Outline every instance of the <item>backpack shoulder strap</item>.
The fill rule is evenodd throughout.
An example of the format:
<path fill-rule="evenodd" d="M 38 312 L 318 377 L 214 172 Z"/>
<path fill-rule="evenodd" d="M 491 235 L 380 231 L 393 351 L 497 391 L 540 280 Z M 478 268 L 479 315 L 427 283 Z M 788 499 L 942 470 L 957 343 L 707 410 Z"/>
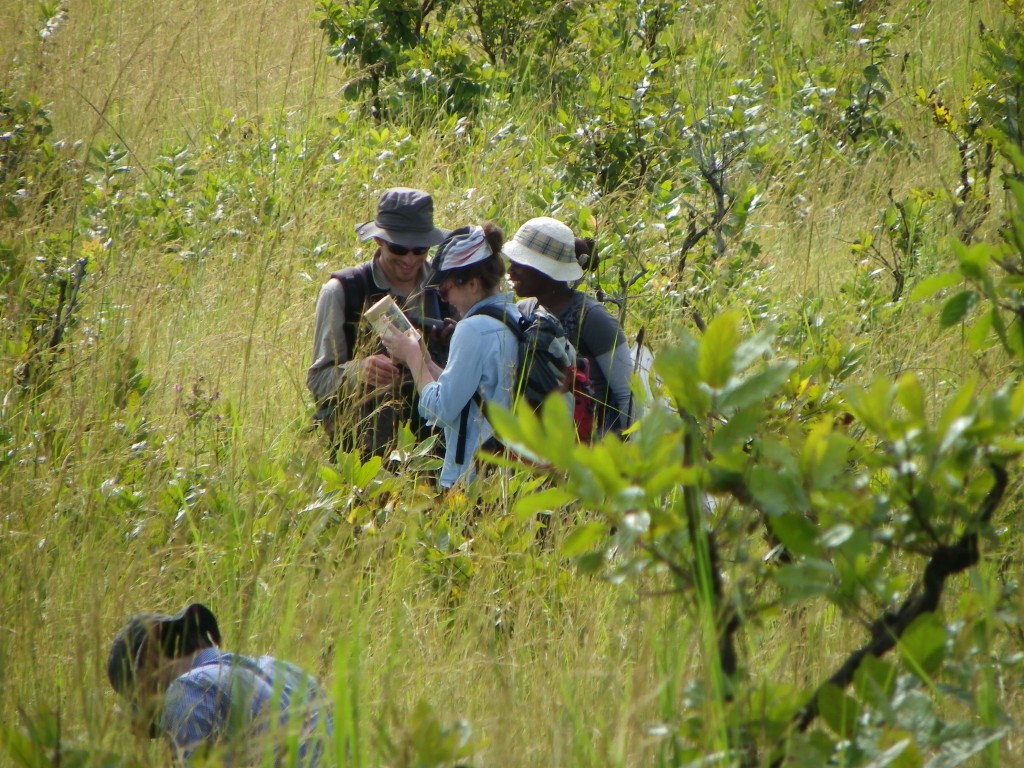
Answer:
<path fill-rule="evenodd" d="M 379 298 L 388 292 L 376 286 L 372 274 L 372 261 L 360 265 L 343 269 L 331 274 L 331 278 L 338 280 L 343 289 L 345 304 L 345 328 L 346 342 L 350 351 L 354 348 L 356 340 L 356 329 L 366 306 L 369 301 Z"/>
<path fill-rule="evenodd" d="M 466 457 L 466 435 L 471 403 L 475 402 L 486 417 L 484 399 L 477 390 L 463 408 L 460 414 L 455 460 L 457 464 L 462 465 Z M 505 309 L 492 305 L 484 305 L 468 313 L 463 319 L 476 315 L 483 315 L 503 322 L 509 330 L 513 332 L 517 340 L 522 340 L 523 332 L 517 320 L 509 316 Z"/>
<path fill-rule="evenodd" d="M 465 462 L 466 444 L 466 435 L 471 403 L 475 402 L 486 417 L 484 400 L 477 390 L 465 405 L 460 413 L 460 417 L 455 459 L 456 464 L 461 465 Z"/>
<path fill-rule="evenodd" d="M 364 304 L 369 298 L 387 292 L 378 287 L 373 280 L 372 269 L 372 261 L 342 269 L 331 274 L 331 278 L 337 279 L 343 287 L 346 305 L 346 316 L 350 315 L 353 311 L 361 314 Z"/>
<path fill-rule="evenodd" d="M 518 320 L 509 316 L 505 309 L 492 305 L 484 305 L 466 314 L 466 318 L 477 315 L 483 315 L 504 322 L 507 327 L 514 333 L 517 339 L 521 339 L 523 332 Z"/>

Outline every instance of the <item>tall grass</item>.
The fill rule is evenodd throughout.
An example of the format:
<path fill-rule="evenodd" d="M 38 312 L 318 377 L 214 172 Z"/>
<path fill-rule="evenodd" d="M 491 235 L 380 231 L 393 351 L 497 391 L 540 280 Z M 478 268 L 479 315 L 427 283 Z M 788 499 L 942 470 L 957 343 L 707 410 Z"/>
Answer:
<path fill-rule="evenodd" d="M 129 614 L 142 610 L 173 611 L 194 598 L 216 610 L 228 649 L 292 659 L 327 682 L 354 765 L 409 764 L 422 736 L 415 707 L 426 701 L 444 727 L 466 719 L 479 765 L 671 765 L 679 704 L 711 684 L 693 608 L 663 598 L 658 574 L 621 586 L 587 579 L 556 553 L 562 524 L 548 549 L 537 547 L 530 523 L 506 513 L 478 522 L 472 545 L 459 549 L 473 506 L 467 499 L 438 500 L 405 475 L 382 491 L 357 487 L 334 497 L 324 491 L 326 452 L 308 428 L 311 411 L 304 385 L 315 293 L 330 270 L 365 257 L 351 226 L 371 217 L 379 190 L 399 183 L 431 189 L 444 225 L 495 217 L 510 234 L 521 220 L 539 213 L 526 199 L 551 170 L 548 110 L 527 92 L 478 118 L 471 132 L 438 115 L 433 130 L 406 135 L 346 109 L 335 94 L 346 73 L 328 60 L 308 2 L 82 2 L 43 40 L 39 4 L 18 0 L 0 32 L 4 85 L 49 104 L 54 127 L 78 168 L 111 142 L 126 147 L 134 186 L 103 183 L 67 217 L 95 216 L 108 230 L 76 235 L 67 252 L 91 256 L 78 321 L 45 389 L 22 397 L 11 382 L 18 356 L 4 352 L 6 459 L 1 463 L 0 722 L 13 725 L 46 709 L 59 710 L 67 741 L 133 756 L 147 766 L 168 764 L 164 749 L 133 739 L 104 677 L 108 641 Z M 855 164 L 823 155 L 799 179 L 763 180 L 770 200 L 755 223 L 771 301 L 793 315 L 802 301 L 842 305 L 857 267 L 849 246 L 894 196 L 949 177 L 950 150 L 922 127 L 917 151 Z M 835 616 L 779 614 L 744 651 L 744 665 L 803 686 L 820 679 L 855 641 L 837 636 Z M 974 58 L 974 26 L 996 3 L 934 2 L 904 43 L 913 55 L 906 79 L 962 91 Z M 956 343 L 936 346 L 930 320 L 908 309 L 891 320 L 892 335 L 872 339 L 868 353 L 877 371 L 933 371 L 936 393 L 974 363 Z M 791 35 L 778 57 L 813 51 L 812 2 L 777 3 Z M 643 199 L 622 194 L 592 202 L 600 223 L 647 213 Z M 671 324 L 651 295 L 635 299 L 635 323 L 648 322 L 655 338 L 669 338 Z M 723 9 L 714 16 L 722 47 L 738 57 L 743 25 Z M 55 223 L 42 204 L 15 237 L 40 240 Z M 723 748 L 720 732 L 702 734 L 708 753 Z M 653 254 L 665 247 L 652 229 L 641 246 Z M 175 193 L 146 209 L 139 190 L 155 200 L 161 190 Z M 836 331 L 846 341 L 858 335 L 850 326 Z"/>

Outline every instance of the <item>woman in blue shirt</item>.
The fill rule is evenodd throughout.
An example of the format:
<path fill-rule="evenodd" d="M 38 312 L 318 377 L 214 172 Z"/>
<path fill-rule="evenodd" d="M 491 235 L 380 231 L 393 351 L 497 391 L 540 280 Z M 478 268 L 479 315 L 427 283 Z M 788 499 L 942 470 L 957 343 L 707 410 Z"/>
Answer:
<path fill-rule="evenodd" d="M 408 365 L 420 394 L 419 407 L 421 415 L 444 428 L 445 454 L 440 479 L 441 487 L 450 488 L 459 480 L 468 481 L 474 477 L 472 458 L 477 449 L 488 444 L 495 433 L 479 407 L 482 401 L 510 408 L 518 358 L 518 340 L 501 320 L 473 313 L 485 305 L 501 307 L 513 321 L 520 316 L 512 293 L 500 292 L 507 268 L 501 252 L 504 241 L 501 229 L 487 222 L 484 226 L 467 226 L 454 231 L 441 245 L 431 265 L 431 274 L 425 285 L 437 287 L 443 300 L 449 303 L 461 317 L 451 338 L 448 362 L 443 371 L 416 340 L 396 333 L 384 338 L 392 358 Z"/>

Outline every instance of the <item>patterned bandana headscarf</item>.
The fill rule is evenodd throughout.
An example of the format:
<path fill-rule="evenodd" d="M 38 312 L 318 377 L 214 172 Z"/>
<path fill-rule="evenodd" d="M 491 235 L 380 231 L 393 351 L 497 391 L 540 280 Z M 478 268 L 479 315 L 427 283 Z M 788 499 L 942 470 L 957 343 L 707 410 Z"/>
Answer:
<path fill-rule="evenodd" d="M 431 265 L 431 274 L 426 285 L 437 287 L 454 272 L 483 261 L 492 256 L 492 251 L 481 226 L 471 225 L 453 231 L 449 237 L 442 243 Z"/>

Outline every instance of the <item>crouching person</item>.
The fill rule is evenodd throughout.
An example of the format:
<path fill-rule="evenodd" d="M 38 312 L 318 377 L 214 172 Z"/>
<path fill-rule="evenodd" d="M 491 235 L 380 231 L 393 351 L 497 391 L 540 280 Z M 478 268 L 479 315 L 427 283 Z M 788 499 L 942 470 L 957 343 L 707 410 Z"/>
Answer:
<path fill-rule="evenodd" d="M 238 766 L 296 766 L 320 768 L 328 763 L 326 752 L 334 726 L 329 702 L 315 679 L 294 665 L 268 656 L 253 658 L 220 650 L 221 635 L 212 611 L 195 602 L 173 616 L 145 613 L 133 616 L 114 639 L 108 658 L 107 674 L 115 691 L 130 703 L 136 727 L 153 738 L 165 735 L 177 762 L 187 764 L 213 756 L 215 764 Z"/>

